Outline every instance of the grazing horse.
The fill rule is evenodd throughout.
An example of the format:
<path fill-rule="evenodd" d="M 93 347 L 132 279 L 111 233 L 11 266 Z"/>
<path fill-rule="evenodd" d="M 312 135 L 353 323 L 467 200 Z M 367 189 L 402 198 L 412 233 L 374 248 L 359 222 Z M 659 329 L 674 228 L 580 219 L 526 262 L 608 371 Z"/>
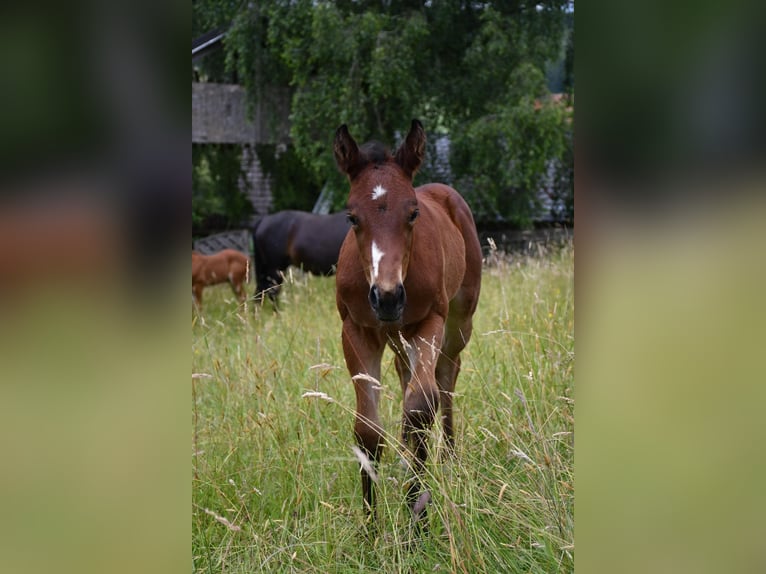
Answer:
<path fill-rule="evenodd" d="M 454 448 L 452 396 L 460 366 L 460 355 L 470 338 L 480 290 L 482 253 L 472 212 L 457 191 L 443 184 L 431 183 L 413 189 L 413 177 L 423 160 L 426 138 L 421 122 L 413 120 L 409 133 L 394 155 L 377 141 L 358 147 L 344 123 L 335 133 L 334 152 L 337 165 L 351 183 L 346 209 L 353 229 L 341 246 L 336 281 L 336 302 L 342 322 L 342 347 L 356 395 L 355 440 L 368 461 L 363 461 L 361 473 L 363 498 L 369 519 L 375 516 L 373 489 L 374 465 L 380 456 L 385 437 L 378 415 L 382 355 L 387 344 L 393 351 L 403 394 L 402 444 L 411 449 L 413 475 L 406 494 L 417 527 L 423 526 L 429 494 L 420 484 L 427 456 L 427 435 L 439 407 L 448 452 Z"/>
<path fill-rule="evenodd" d="M 348 232 L 350 226 L 345 213 L 325 215 L 292 210 L 286 210 L 265 216 L 258 221 L 253 229 L 256 288 L 256 299 L 261 301 L 265 292 L 275 304 L 283 281 L 283 272 L 291 265 L 302 267 L 304 271 L 317 275 L 332 275 L 335 271 L 340 247 Z"/>
<path fill-rule="evenodd" d="M 239 251 L 231 249 L 225 249 L 212 255 L 204 255 L 196 251 L 192 250 L 192 278 L 193 298 L 196 305 L 201 311 L 202 299 L 202 294 L 204 287 L 221 283 L 229 282 L 240 303 L 244 302 L 246 293 L 243 285 L 247 282 L 249 263 L 249 258 Z"/>

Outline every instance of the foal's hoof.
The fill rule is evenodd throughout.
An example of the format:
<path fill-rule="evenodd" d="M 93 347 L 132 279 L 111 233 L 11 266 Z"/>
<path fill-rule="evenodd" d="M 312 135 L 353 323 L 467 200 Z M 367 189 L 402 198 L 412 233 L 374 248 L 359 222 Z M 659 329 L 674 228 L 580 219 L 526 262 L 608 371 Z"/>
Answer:
<path fill-rule="evenodd" d="M 379 529 L 377 523 L 374 521 L 369 521 L 364 524 L 360 530 L 360 535 L 363 540 L 368 543 L 374 543 L 377 539 L 379 535 Z"/>
<path fill-rule="evenodd" d="M 419 521 L 424 518 L 426 514 L 427 506 L 431 499 L 430 491 L 424 490 L 418 497 L 412 507 L 413 517 L 415 521 Z"/>
<path fill-rule="evenodd" d="M 412 518 L 409 529 L 409 538 L 406 543 L 406 548 L 410 551 L 415 551 L 422 545 L 423 538 L 429 531 L 428 522 L 427 509 L 431 496 L 429 491 L 423 491 L 418 497 L 415 502 L 411 507 L 412 514 Z"/>
<path fill-rule="evenodd" d="M 411 508 L 412 512 L 412 530 L 414 538 L 419 538 L 428 532 L 428 505 L 431 499 L 430 491 L 425 490 L 417 498 Z"/>

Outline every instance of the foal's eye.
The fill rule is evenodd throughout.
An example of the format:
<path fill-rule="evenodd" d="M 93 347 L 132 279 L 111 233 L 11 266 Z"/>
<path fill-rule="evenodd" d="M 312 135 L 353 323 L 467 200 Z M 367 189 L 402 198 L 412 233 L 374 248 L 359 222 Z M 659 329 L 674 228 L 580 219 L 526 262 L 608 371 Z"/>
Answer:
<path fill-rule="evenodd" d="M 419 215 L 419 210 L 415 209 L 410 215 L 408 221 L 411 225 L 416 220 Z"/>
<path fill-rule="evenodd" d="M 350 213 L 348 214 L 347 215 L 347 219 L 350 224 L 355 227 L 358 225 L 358 218 L 354 215 Z"/>

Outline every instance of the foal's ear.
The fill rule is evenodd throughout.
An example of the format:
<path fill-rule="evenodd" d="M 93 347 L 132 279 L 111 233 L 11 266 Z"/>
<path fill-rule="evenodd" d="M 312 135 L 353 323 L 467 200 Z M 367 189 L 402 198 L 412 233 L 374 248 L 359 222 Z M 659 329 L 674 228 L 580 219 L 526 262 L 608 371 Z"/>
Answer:
<path fill-rule="evenodd" d="M 357 175 L 360 165 L 360 156 L 357 144 L 349 132 L 346 124 L 342 124 L 336 131 L 333 148 L 335 160 L 340 171 L 352 179 Z"/>
<path fill-rule="evenodd" d="M 410 130 L 405 140 L 400 146 L 395 155 L 395 161 L 404 171 L 410 178 L 413 178 L 421 164 L 424 157 L 425 150 L 426 136 L 421 122 L 413 118 L 411 125 Z"/>

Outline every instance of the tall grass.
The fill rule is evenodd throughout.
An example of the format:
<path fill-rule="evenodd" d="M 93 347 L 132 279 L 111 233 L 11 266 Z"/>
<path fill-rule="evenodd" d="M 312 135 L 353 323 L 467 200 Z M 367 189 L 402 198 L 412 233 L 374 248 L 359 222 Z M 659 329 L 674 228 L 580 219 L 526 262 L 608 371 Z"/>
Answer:
<path fill-rule="evenodd" d="M 206 289 L 204 316 L 192 315 L 192 391 L 193 569 L 199 572 L 572 572 L 574 551 L 573 482 L 574 405 L 573 248 L 569 246 L 524 257 L 495 257 L 485 270 L 473 337 L 465 351 L 455 397 L 456 457 L 444 458 L 439 424 L 433 430 L 426 482 L 432 493 L 429 532 L 413 545 L 403 488 L 405 473 L 394 451 L 401 421 L 401 397 L 390 351 L 383 358 L 381 418 L 392 439 L 378 469 L 378 528 L 368 532 L 363 513 L 358 461 L 352 451 L 354 394 L 340 346 L 340 322 L 335 308 L 334 279 L 293 274 L 282 291 L 281 310 L 238 308 L 227 286 Z"/>

